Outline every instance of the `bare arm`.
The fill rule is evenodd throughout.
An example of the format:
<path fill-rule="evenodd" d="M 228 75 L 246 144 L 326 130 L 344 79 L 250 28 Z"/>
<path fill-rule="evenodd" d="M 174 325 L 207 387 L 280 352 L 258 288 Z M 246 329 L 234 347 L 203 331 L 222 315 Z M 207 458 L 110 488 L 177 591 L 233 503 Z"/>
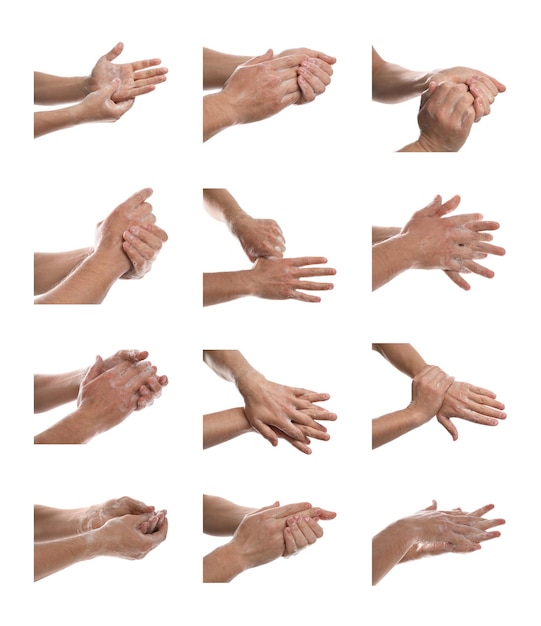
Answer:
<path fill-rule="evenodd" d="M 93 252 L 93 248 L 84 248 L 76 250 L 54 253 L 34 253 L 34 295 L 38 295 L 43 294 L 55 287 L 63 280 Z"/>
<path fill-rule="evenodd" d="M 39 105 L 49 105 L 66 104 L 83 100 L 90 91 L 88 83 L 88 77 L 63 77 L 34 71 L 34 104 Z"/>
<path fill-rule="evenodd" d="M 401 343 L 394 343 L 384 344 L 376 343 L 371 345 L 374 350 L 378 352 L 397 369 L 411 378 L 414 378 L 427 364 L 421 356 L 413 347 L 411 344 Z"/>
<path fill-rule="evenodd" d="M 203 532 L 210 535 L 219 536 L 232 536 L 235 532 L 240 523 L 246 515 L 255 511 L 257 509 L 250 507 L 243 507 L 225 499 L 217 496 L 203 495 Z"/>
<path fill-rule="evenodd" d="M 373 100 L 383 103 L 398 103 L 412 98 L 418 96 L 427 89 L 431 73 L 423 71 L 412 71 L 395 64 L 384 61 L 372 46 L 372 96 Z"/>
<path fill-rule="evenodd" d="M 72 372 L 57 374 L 38 374 L 34 375 L 34 413 L 40 413 L 49 410 L 66 403 L 71 402 L 76 400 L 78 395 L 80 385 L 86 372 L 86 367 Z"/>
<path fill-rule="evenodd" d="M 252 431 L 251 426 L 246 417 L 243 406 L 209 414 L 203 416 L 203 448 L 206 449 L 215 446 Z"/>
<path fill-rule="evenodd" d="M 221 89 L 229 77 L 237 67 L 251 58 L 250 56 L 235 55 L 223 53 L 207 48 L 203 48 L 203 89 Z"/>

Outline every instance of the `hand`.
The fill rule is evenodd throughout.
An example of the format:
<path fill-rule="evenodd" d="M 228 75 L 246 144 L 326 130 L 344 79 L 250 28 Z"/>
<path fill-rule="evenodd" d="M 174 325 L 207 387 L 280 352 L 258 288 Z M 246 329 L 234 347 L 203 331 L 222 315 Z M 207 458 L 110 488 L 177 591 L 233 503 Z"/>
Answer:
<path fill-rule="evenodd" d="M 298 84 L 301 92 L 301 96 L 295 104 L 303 104 L 313 101 L 318 95 L 322 94 L 330 83 L 333 72 L 332 65 L 336 62 L 335 58 L 320 52 L 304 48 L 297 48 L 284 51 L 273 58 L 285 57 L 293 55 L 304 54 L 309 57 L 300 64 L 297 71 L 298 75 Z"/>
<path fill-rule="evenodd" d="M 477 122 L 485 115 L 490 114 L 490 106 L 494 101 L 495 97 L 506 90 L 506 87 L 496 79 L 479 71 L 464 67 L 455 67 L 447 69 L 436 71 L 432 77 L 431 80 L 439 84 L 446 81 L 467 85 L 474 98 L 474 106 L 476 114 L 475 122 Z"/>
<path fill-rule="evenodd" d="M 317 426 L 299 424 L 292 421 L 292 425 L 299 429 L 304 437 L 303 440 L 294 439 L 275 426 L 270 426 L 277 437 L 283 439 L 300 451 L 306 454 L 312 454 L 310 446 L 311 442 L 311 438 L 323 441 L 327 441 L 331 438 L 325 427 L 318 422 L 324 420 L 335 421 L 337 418 L 336 414 L 331 413 L 324 409 L 318 407 L 316 410 L 303 409 L 300 411 L 310 416 L 313 420 L 317 420 Z"/>
<path fill-rule="evenodd" d="M 412 384 L 412 399 L 409 406 L 413 408 L 420 414 L 421 420 L 420 424 L 424 424 L 437 414 L 441 407 L 447 390 L 453 381 L 453 378 L 449 376 L 437 366 L 426 365 L 413 379 Z"/>
<path fill-rule="evenodd" d="M 167 512 L 163 510 L 158 512 L 150 512 L 142 514 L 129 514 L 111 519 L 95 531 L 97 540 L 100 546 L 99 554 L 134 560 L 142 558 L 166 539 L 168 527 Z"/>
<path fill-rule="evenodd" d="M 146 361 L 139 361 L 135 363 L 122 362 L 107 370 L 103 370 L 103 360 L 98 356 L 95 363 L 88 370 L 81 383 L 77 402 L 78 408 L 85 412 L 89 417 L 90 425 L 95 435 L 110 429 L 120 423 L 137 408 L 142 387 L 146 385 L 151 388 L 155 386 L 156 368 Z"/>
<path fill-rule="evenodd" d="M 144 224 L 130 226 L 128 230 L 123 233 L 123 241 L 122 248 L 132 265 L 131 269 L 122 276 L 123 279 L 141 279 L 152 267 L 153 262 L 155 261 L 162 246 L 168 239 L 167 233 L 155 224 L 149 223 L 142 223 Z"/>
<path fill-rule="evenodd" d="M 318 523 L 319 518 L 315 517 L 298 515 L 287 518 L 284 533 L 284 540 L 285 548 L 282 556 L 285 558 L 295 555 L 309 545 L 313 545 L 317 540 L 323 536 L 323 530 Z"/>
<path fill-rule="evenodd" d="M 299 289 L 306 290 L 329 290 L 333 288 L 333 283 L 324 283 L 300 280 L 305 277 L 327 276 L 336 274 L 336 270 L 332 268 L 308 268 L 304 266 L 327 263 L 327 259 L 323 257 L 302 257 L 291 259 L 270 259 L 258 258 L 251 271 L 253 286 L 253 295 L 263 298 L 272 299 L 295 299 L 306 302 L 320 302 L 321 298 L 298 291 Z"/>
<path fill-rule="evenodd" d="M 137 406 L 135 410 L 141 410 L 146 407 L 152 405 L 155 399 L 159 398 L 161 394 L 162 388 L 168 384 L 168 377 L 165 375 L 151 377 L 139 390 L 139 397 L 137 401 Z M 110 369 L 119 364 L 125 361 L 131 363 L 136 363 L 147 359 L 149 355 L 148 351 L 130 350 L 121 350 L 110 357 L 103 360 L 103 371 Z"/>
<path fill-rule="evenodd" d="M 417 143 L 424 152 L 456 152 L 462 147 L 469 135 L 472 125 L 476 118 L 476 112 L 474 108 L 474 97 L 466 85 L 449 82 L 438 83 L 431 81 L 427 90 L 421 95 L 421 103 L 418 118 L 418 123 L 421 133 Z"/>
<path fill-rule="evenodd" d="M 248 215 L 243 213 L 236 216 L 231 219 L 229 225 L 232 233 L 238 238 L 241 245 L 248 258 L 253 262 L 260 257 L 271 257 L 282 258 L 285 250 L 285 242 L 282 231 L 279 226 L 274 220 L 268 219 L 255 219 Z"/>
<path fill-rule="evenodd" d="M 277 502 L 271 506 L 262 508 L 245 516 L 237 528 L 231 542 L 243 570 L 265 564 L 282 556 L 287 556 L 285 535 L 287 520 L 293 516 L 300 516 L 305 522 L 307 517 L 322 520 L 333 519 L 337 514 L 318 508 L 314 508 L 308 503 L 300 503 L 281 506 Z M 292 534 L 294 540 L 302 544 L 304 543 L 301 537 L 308 525 L 303 523 L 303 530 L 295 529 L 295 535 Z M 293 550 L 292 542 L 288 539 L 288 551 Z"/>
<path fill-rule="evenodd" d="M 412 247 L 418 252 L 414 267 L 420 269 L 442 269 L 454 272 L 472 272 L 491 279 L 495 274 L 475 261 L 484 258 L 489 254 L 504 255 L 505 249 L 486 243 L 492 240 L 492 235 L 483 231 L 499 229 L 498 222 L 483 222 L 481 214 L 467 214 L 444 218 L 445 215 L 455 210 L 460 202 L 460 196 L 455 196 L 445 203 L 441 204 L 441 196 L 438 195 L 428 206 L 415 213 L 399 234 L 412 237 Z M 459 286 L 463 286 L 454 276 L 450 276 Z"/>
<path fill-rule="evenodd" d="M 499 421 L 506 418 L 506 413 L 503 412 L 504 404 L 496 400 L 496 395 L 491 391 L 462 382 L 453 381 L 447 390 L 440 408 L 437 413 L 437 420 L 451 435 L 455 442 L 458 438 L 458 431 L 450 419 L 454 417 L 464 419 L 468 421 L 484 425 L 494 426 L 498 425 Z"/>
<path fill-rule="evenodd" d="M 226 82 L 221 92 L 222 110 L 228 111 L 233 124 L 239 124 L 255 122 L 269 117 L 279 112 L 288 106 L 297 103 L 301 97 L 301 92 L 298 84 L 297 75 L 300 64 L 309 58 L 304 54 L 297 54 L 275 58 L 271 49 L 264 54 L 253 58 L 237 67 Z"/>
<path fill-rule="evenodd" d="M 237 376 L 237 385 L 245 403 L 245 414 L 251 426 L 274 445 L 278 445 L 278 437 L 272 427 L 276 428 L 292 439 L 306 445 L 310 442 L 300 426 L 304 426 L 320 432 L 325 433 L 326 429 L 315 420 L 328 412 L 314 404 L 314 402 L 324 401 L 331 397 L 327 394 L 321 394 L 304 389 L 285 386 L 269 381 L 265 377 L 255 370 L 249 370 Z"/>
<path fill-rule="evenodd" d="M 487 520 L 483 516 L 495 507 L 491 503 L 470 513 L 465 513 L 459 508 L 449 511 L 438 511 L 436 500 L 431 505 L 408 519 L 418 528 L 420 540 L 412 546 L 404 556 L 400 562 L 451 552 L 471 552 L 481 548 L 481 542 L 501 536 L 499 531 L 489 531 L 489 529 L 505 523 L 503 519 Z"/>
<path fill-rule="evenodd" d="M 129 497 L 123 497 L 116 499 L 112 499 L 100 504 L 89 506 L 85 516 L 88 529 L 96 529 L 102 526 L 109 520 L 127 515 L 136 515 L 154 512 L 154 507 L 146 505 L 142 502 Z"/>
<path fill-rule="evenodd" d="M 149 59 L 132 63 L 118 64 L 111 63 L 123 52 L 123 43 L 118 42 L 115 47 L 98 60 L 87 82 L 89 92 L 97 91 L 117 79 L 119 83 L 118 89 L 114 95 L 114 102 L 131 101 L 136 97 L 153 91 L 156 85 L 166 80 L 167 68 L 157 66 L 161 63 L 160 59 Z"/>
<path fill-rule="evenodd" d="M 80 112 L 80 118 L 76 122 L 115 122 L 127 112 L 134 105 L 134 100 L 124 100 L 120 102 L 115 101 L 120 85 L 120 81 L 116 79 L 101 88 L 88 94 L 74 109 Z"/>
<path fill-rule="evenodd" d="M 154 224 L 156 218 L 152 213 L 152 206 L 146 201 L 152 193 L 152 189 L 146 188 L 134 194 L 114 209 L 109 216 L 97 224 L 95 238 L 95 252 L 100 253 L 106 253 L 113 263 L 124 269 L 123 274 L 130 271 L 132 266 L 123 249 L 123 235 L 133 225 Z"/>

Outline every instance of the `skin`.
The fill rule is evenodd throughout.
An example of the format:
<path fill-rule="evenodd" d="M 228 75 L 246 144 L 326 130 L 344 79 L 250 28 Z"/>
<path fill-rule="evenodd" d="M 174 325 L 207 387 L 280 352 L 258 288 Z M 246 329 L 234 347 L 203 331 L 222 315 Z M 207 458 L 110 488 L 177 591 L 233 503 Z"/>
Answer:
<path fill-rule="evenodd" d="M 507 87 L 495 78 L 477 70 L 465 67 L 455 67 L 441 70 L 425 71 L 413 71 L 385 61 L 372 47 L 372 94 L 373 100 L 384 103 L 397 103 L 422 95 L 418 119 L 420 131 L 419 139 L 398 151 L 405 152 L 429 152 L 458 151 L 464 144 L 474 122 L 478 122 L 489 113 L 497 95 L 505 91 Z"/>
<path fill-rule="evenodd" d="M 317 95 L 323 93 L 330 82 L 335 59 L 323 53 L 303 48 L 284 51 L 276 56 L 270 48 L 265 54 L 251 58 L 224 54 L 204 48 L 203 60 L 204 66 L 204 89 L 219 88 L 219 92 L 203 96 L 203 141 L 207 140 L 228 127 L 238 124 L 252 123 L 273 116 L 292 104 L 302 104 L 313 101 Z"/>
<path fill-rule="evenodd" d="M 225 442 L 254 430 L 246 416 L 244 406 L 208 414 L 203 416 L 203 448 L 206 449 Z M 325 428 L 316 428 L 309 425 L 299 424 L 295 426 L 304 434 L 304 441 L 299 441 L 290 437 L 274 426 L 269 426 L 276 437 L 284 439 L 297 449 L 306 454 L 312 454 L 310 446 L 311 438 L 323 441 L 328 441 L 330 437 Z M 323 409 L 311 410 L 303 409 L 300 411 L 305 413 L 313 419 L 335 421 L 336 415 Z"/>
<path fill-rule="evenodd" d="M 131 498 L 123 497 L 98 505 L 78 509 L 64 510 L 35 504 L 34 511 L 34 581 L 39 580 L 74 564 L 100 556 L 113 556 L 132 560 L 141 559 L 166 539 L 168 527 L 167 510 L 155 511 L 154 508 Z"/>
<path fill-rule="evenodd" d="M 459 275 L 463 273 L 474 273 L 487 278 L 492 278 L 495 273 L 477 262 L 490 254 L 501 256 L 505 255 L 505 249 L 491 244 L 493 237 L 489 231 L 497 230 L 500 225 L 496 222 L 483 220 L 481 214 L 468 214 L 446 217 L 450 213 L 456 209 L 460 202 L 460 197 L 456 195 L 442 205 L 442 198 L 438 194 L 428 206 L 416 212 L 403 228 L 394 235 L 395 229 L 386 229 L 382 233 L 377 227 L 373 227 L 373 240 L 377 241 L 372 247 L 372 289 L 376 290 L 403 272 L 412 269 L 441 269 L 446 271 L 455 284 L 467 290 L 471 286 Z"/>
<path fill-rule="evenodd" d="M 34 104 L 48 106 L 76 102 L 73 106 L 55 110 L 36 112 L 34 116 L 34 136 L 38 137 L 51 132 L 89 122 L 113 122 L 119 120 L 132 106 L 136 97 L 149 93 L 159 84 L 166 80 L 167 68 L 159 67 L 161 60 L 155 58 L 129 63 L 118 64 L 113 62 L 123 51 L 123 45 L 120 41 L 107 53 L 100 58 L 88 76 L 80 77 L 62 77 L 34 71 Z"/>
<path fill-rule="evenodd" d="M 34 413 L 41 413 L 55 408 L 63 404 L 77 400 L 81 384 L 89 368 L 85 367 L 80 369 L 68 372 L 55 374 L 34 374 Z M 149 355 L 148 351 L 134 350 L 120 350 L 110 357 L 103 359 L 103 371 L 108 370 L 124 362 L 131 364 L 146 360 Z M 143 385 L 139 392 L 140 396 L 137 402 L 137 411 L 150 406 L 156 398 L 160 397 L 162 388 L 168 384 L 168 376 L 162 375 L 157 377 L 157 381 L 149 386 Z"/>
<path fill-rule="evenodd" d="M 401 372 L 412 378 L 412 403 L 405 409 L 373 420 L 373 447 L 377 447 L 394 439 L 425 423 L 435 416 L 437 420 L 449 433 L 455 442 L 458 438 L 458 430 L 451 420 L 457 418 L 487 426 L 495 426 L 508 415 L 504 412 L 505 405 L 496 399 L 496 394 L 489 390 L 464 382 L 455 381 L 439 368 L 427 365 L 419 353 L 409 344 L 373 344 L 373 349 L 377 351 Z M 419 393 L 427 396 L 428 402 L 413 402 L 413 395 Z M 433 371 L 431 377 L 425 378 L 431 367 Z M 435 371 L 442 373 L 436 377 Z"/>
<path fill-rule="evenodd" d="M 153 213 L 151 204 L 146 201 L 152 193 L 152 189 L 146 188 L 134 194 L 118 206 L 103 220 L 96 227 L 94 247 L 58 253 L 35 253 L 34 258 L 34 292 L 40 294 L 34 299 L 34 304 L 98 304 L 103 301 L 113 284 L 119 279 L 140 279 L 150 270 L 168 236 L 166 232 L 155 224 L 156 219 Z"/>
<path fill-rule="evenodd" d="M 167 384 L 167 377 L 158 377 L 156 368 L 149 361 L 120 359 L 112 364 L 106 364 L 99 355 L 94 364 L 87 370 L 80 384 L 77 400 L 77 409 L 55 424 L 38 435 L 34 439 L 34 444 L 79 444 L 86 443 L 98 435 L 118 425 L 134 411 L 150 405 L 161 393 L 161 388 Z"/>
<path fill-rule="evenodd" d="M 321 267 L 308 267 L 314 265 L 321 265 L 327 263 L 327 259 L 323 257 L 315 257 L 283 258 L 275 259 L 259 257 L 251 269 L 231 272 L 203 273 L 203 306 L 209 306 L 226 302 L 247 296 L 253 296 L 265 299 L 276 300 L 292 299 L 312 303 L 320 302 L 322 298 L 303 292 L 308 291 L 326 291 L 334 288 L 332 283 L 312 281 L 305 279 L 324 276 L 334 276 L 336 272 L 335 268 Z"/>
<path fill-rule="evenodd" d="M 336 420 L 336 415 L 321 408 L 315 403 L 328 400 L 330 394 L 314 392 L 310 390 L 282 385 L 267 380 L 260 372 L 253 368 L 239 351 L 231 350 L 203 350 L 203 357 L 206 364 L 218 375 L 228 381 L 234 382 L 245 402 L 244 413 L 252 429 L 258 432 L 274 446 L 278 445 L 279 435 L 304 452 L 308 454 L 309 436 L 315 437 L 314 431 L 324 436 L 327 429 L 316 420 Z"/>
<path fill-rule="evenodd" d="M 282 506 L 277 502 L 270 506 L 259 509 L 253 509 L 236 505 L 226 500 L 212 496 L 204 496 L 203 516 L 204 524 L 204 532 L 221 536 L 233 535 L 231 541 L 205 556 L 203 562 L 203 582 L 229 582 L 238 575 L 248 569 L 262 565 L 283 556 L 288 556 L 313 543 L 324 534 L 317 521 L 334 519 L 336 513 L 313 507 L 308 503 L 299 503 Z"/>
<path fill-rule="evenodd" d="M 243 210 L 232 195 L 225 189 L 203 189 L 203 195 L 204 207 L 212 217 L 227 224 L 230 231 L 239 241 L 243 250 L 251 262 L 255 262 L 260 257 L 267 258 L 271 257 L 282 258 L 285 251 L 285 240 L 281 229 L 275 221 L 270 219 L 255 219 Z"/>
<path fill-rule="evenodd" d="M 396 564 L 410 560 L 452 552 L 459 553 L 467 553 L 481 549 L 481 543 L 500 536 L 500 531 L 491 531 L 490 529 L 505 523 L 505 519 L 485 519 L 485 515 L 495 507 L 490 503 L 470 513 L 465 513 L 459 508 L 448 511 L 437 511 L 437 504 L 434 500 L 430 506 L 409 517 L 403 518 L 392 524 L 376 535 L 372 541 L 372 585 L 377 584 Z"/>

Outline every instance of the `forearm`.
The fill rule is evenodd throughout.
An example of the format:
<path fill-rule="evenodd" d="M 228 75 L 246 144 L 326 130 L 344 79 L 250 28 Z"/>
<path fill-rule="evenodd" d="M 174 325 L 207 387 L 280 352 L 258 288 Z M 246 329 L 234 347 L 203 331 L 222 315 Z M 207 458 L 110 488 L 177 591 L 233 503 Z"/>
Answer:
<path fill-rule="evenodd" d="M 245 567 L 242 562 L 237 556 L 231 543 L 229 543 L 216 549 L 204 557 L 203 562 L 203 582 L 207 583 L 216 582 L 229 582 L 238 575 L 244 571 Z"/>
<path fill-rule="evenodd" d="M 372 541 L 372 585 L 377 584 L 395 565 L 401 561 L 404 556 L 408 551 L 416 542 L 415 537 L 405 520 L 400 520 L 390 525 L 374 537 Z"/>
<path fill-rule="evenodd" d="M 34 582 L 59 571 L 78 562 L 88 560 L 98 555 L 98 548 L 94 541 L 94 530 L 80 535 L 57 540 L 34 543 Z"/>
<path fill-rule="evenodd" d="M 125 264 L 108 260 L 108 256 L 94 252 L 75 268 L 73 272 L 57 285 L 46 293 L 36 298 L 34 302 L 38 304 L 98 304 L 102 302 L 113 284 L 129 269 L 129 262 L 126 257 Z"/>
<path fill-rule="evenodd" d="M 396 235 L 379 243 L 372 245 L 372 290 L 375 290 L 389 282 L 403 272 L 412 268 L 413 264 L 412 258 L 413 252 L 408 248 L 406 238 L 401 235 Z"/>
<path fill-rule="evenodd" d="M 390 238 L 399 234 L 402 228 L 398 227 L 384 227 L 372 226 L 372 244 L 380 243 Z"/>
<path fill-rule="evenodd" d="M 40 505 L 34 505 L 34 542 L 41 542 L 55 540 L 72 536 L 91 530 L 88 520 L 88 510 L 86 507 L 74 509 L 61 509 Z"/>
<path fill-rule="evenodd" d="M 226 189 L 203 189 L 203 197 L 204 205 L 208 213 L 214 218 L 227 223 L 230 229 L 232 228 L 232 221 L 237 217 L 241 215 L 247 215 L 234 198 Z"/>
<path fill-rule="evenodd" d="M 241 270 L 237 271 L 209 273 L 203 273 L 203 306 L 208 306 L 227 302 L 250 295 L 254 295 L 252 291 L 251 270 Z"/>
<path fill-rule="evenodd" d="M 428 88 L 428 86 L 431 74 L 424 71 L 412 71 L 398 65 L 386 62 L 372 48 L 372 100 L 383 103 L 397 103 L 410 99 L 419 95 Z"/>
<path fill-rule="evenodd" d="M 206 364 L 219 376 L 225 380 L 238 384 L 238 380 L 244 373 L 256 371 L 245 358 L 239 350 L 203 350 L 203 357 Z"/>
<path fill-rule="evenodd" d="M 403 343 L 376 343 L 371 346 L 393 365 L 397 369 L 408 376 L 413 379 L 418 374 L 425 368 L 427 364 L 421 356 L 413 347 L 411 344 Z"/>
<path fill-rule="evenodd" d="M 88 93 L 88 77 L 61 77 L 40 72 L 34 72 L 34 104 L 41 105 L 55 105 L 81 101 Z"/>
<path fill-rule="evenodd" d="M 210 94 L 203 97 L 203 141 L 206 141 L 223 130 L 237 123 L 237 120 L 231 107 L 227 103 L 223 91 L 215 94 Z"/>
<path fill-rule="evenodd" d="M 49 428 L 34 437 L 34 444 L 84 444 L 88 442 L 102 431 L 99 425 L 100 421 L 97 416 L 90 415 L 83 409 L 79 408 Z"/>
<path fill-rule="evenodd" d="M 251 431 L 251 427 L 247 419 L 243 408 L 239 407 L 209 414 L 203 416 L 203 448 L 206 449 L 223 443 Z"/>
<path fill-rule="evenodd" d="M 47 292 L 57 285 L 88 257 L 92 254 L 94 248 L 85 248 L 77 250 L 54 253 L 34 253 L 34 295 L 39 295 Z"/>
<path fill-rule="evenodd" d="M 83 111 L 80 104 L 76 104 L 71 106 L 59 109 L 48 111 L 34 112 L 34 139 L 49 133 L 75 126 L 85 122 Z"/>
<path fill-rule="evenodd" d="M 245 516 L 255 511 L 255 508 L 241 506 L 217 496 L 203 495 L 203 533 L 216 536 L 232 536 Z"/>
<path fill-rule="evenodd" d="M 407 408 L 387 414 L 372 420 L 372 449 L 377 448 L 417 428 L 428 421 L 432 416 L 428 417 L 415 409 L 415 407 L 409 406 Z"/>
<path fill-rule="evenodd" d="M 203 89 L 221 89 L 229 77 L 237 67 L 252 57 L 238 55 L 226 54 L 207 48 L 203 48 Z"/>
<path fill-rule="evenodd" d="M 34 375 L 34 413 L 40 413 L 77 399 L 79 388 L 86 370 L 82 369 L 60 374 L 46 375 L 38 374 Z"/>

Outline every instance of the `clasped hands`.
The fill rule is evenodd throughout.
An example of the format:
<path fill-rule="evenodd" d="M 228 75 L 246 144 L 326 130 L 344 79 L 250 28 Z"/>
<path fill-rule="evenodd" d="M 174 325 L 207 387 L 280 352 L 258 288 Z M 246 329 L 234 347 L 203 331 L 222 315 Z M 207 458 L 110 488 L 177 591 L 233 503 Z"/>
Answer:
<path fill-rule="evenodd" d="M 96 229 L 94 255 L 104 256 L 108 267 L 115 266 L 118 270 L 118 277 L 125 279 L 140 279 L 149 271 L 161 248 L 168 238 L 167 233 L 156 225 L 156 218 L 152 211 L 152 205 L 146 201 L 153 193 L 152 189 L 145 188 L 133 195 L 114 209 L 112 213 L 102 221 L 98 223 Z"/>
<path fill-rule="evenodd" d="M 336 513 L 315 507 L 308 503 L 298 503 L 281 506 L 276 501 L 273 505 L 259 509 L 245 516 L 237 528 L 230 543 L 242 570 L 265 564 L 282 556 L 287 557 L 294 555 L 300 550 L 314 543 L 323 536 L 323 530 L 319 524 L 319 520 L 330 520 L 336 518 Z"/>
<path fill-rule="evenodd" d="M 418 119 L 420 136 L 417 142 L 420 151 L 433 152 L 449 152 L 458 151 L 463 145 L 468 137 L 474 122 L 479 122 L 483 116 L 488 115 L 497 95 L 505 91 L 505 86 L 496 79 L 478 71 L 463 67 L 457 67 L 438 71 L 430 77 L 428 88 L 421 97 Z"/>
<path fill-rule="evenodd" d="M 428 206 L 416 212 L 400 232 L 399 236 L 411 239 L 411 245 L 407 247 L 414 250 L 414 260 L 410 267 L 420 269 L 443 269 L 452 281 L 462 289 L 469 290 L 471 285 L 460 275 L 464 273 L 474 273 L 489 278 L 494 276 L 493 272 L 477 262 L 490 254 L 501 256 L 505 255 L 505 249 L 488 243 L 494 238 L 488 231 L 499 230 L 499 224 L 494 221 L 483 221 L 483 217 L 480 213 L 458 215 L 450 217 L 444 217 L 457 208 L 461 200 L 458 194 L 442 204 L 442 198 L 438 194 Z"/>
<path fill-rule="evenodd" d="M 323 53 L 305 48 L 299 48 L 284 51 L 276 56 L 270 48 L 265 54 L 254 57 L 236 68 L 224 85 L 221 94 L 225 107 L 230 110 L 235 123 L 240 124 L 258 121 L 274 115 L 291 104 L 302 104 L 313 101 L 317 96 L 323 93 L 330 82 L 333 71 L 332 66 L 337 60 Z"/>
<path fill-rule="evenodd" d="M 330 396 L 326 393 L 319 393 L 305 389 L 286 386 L 269 381 L 260 372 L 250 369 L 238 376 L 236 382 L 239 391 L 244 398 L 246 418 L 254 430 L 259 433 L 274 446 L 278 445 L 279 438 L 284 439 L 294 447 L 305 454 L 311 454 L 311 438 L 327 442 L 330 438 L 325 427 L 318 421 L 333 421 L 337 419 L 336 415 L 314 403 L 328 400 Z"/>
<path fill-rule="evenodd" d="M 459 418 L 482 425 L 493 426 L 498 425 L 499 421 L 506 418 L 505 408 L 504 404 L 496 400 L 496 394 L 491 391 L 463 382 L 456 381 L 437 366 L 427 365 L 412 380 L 412 400 L 409 407 L 418 415 L 419 425 L 425 423 L 435 416 L 440 424 L 448 431 L 455 442 L 458 438 L 458 431 L 450 418 Z"/>

